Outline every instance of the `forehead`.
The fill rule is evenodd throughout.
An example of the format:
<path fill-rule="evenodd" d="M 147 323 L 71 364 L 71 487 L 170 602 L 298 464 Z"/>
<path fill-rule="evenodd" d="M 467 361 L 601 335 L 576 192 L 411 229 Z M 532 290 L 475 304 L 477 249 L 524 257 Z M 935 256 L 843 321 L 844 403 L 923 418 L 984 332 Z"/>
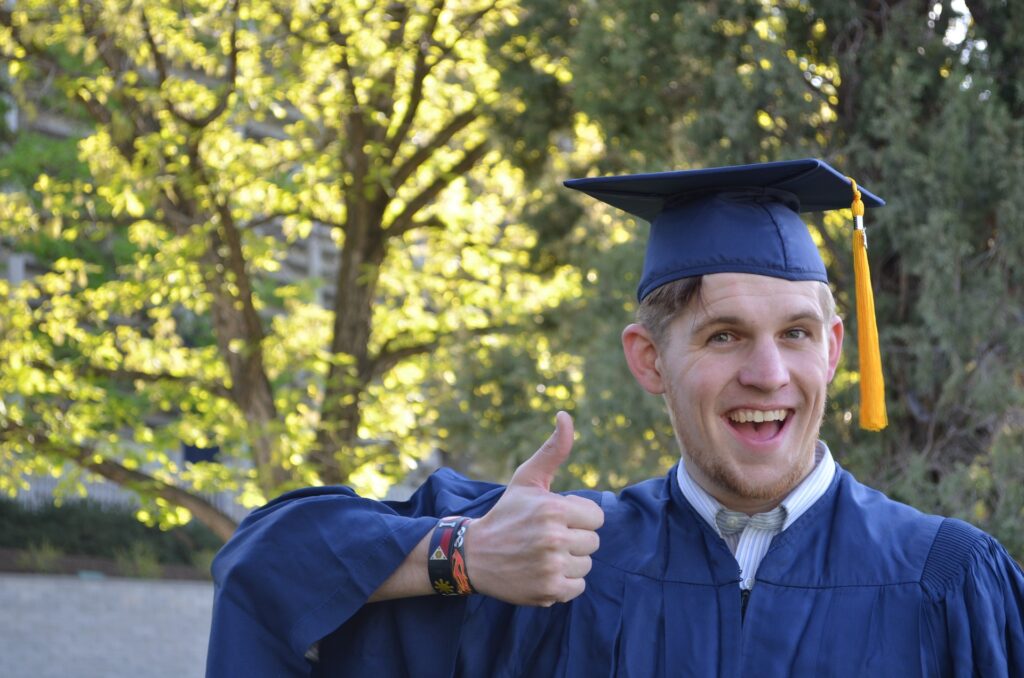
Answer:
<path fill-rule="evenodd" d="M 690 306 L 688 315 L 696 321 L 718 316 L 734 318 L 751 322 L 790 318 L 798 314 L 815 315 L 823 319 L 821 282 L 813 281 L 794 281 L 746 273 L 723 273 L 704 276 L 698 300 Z"/>

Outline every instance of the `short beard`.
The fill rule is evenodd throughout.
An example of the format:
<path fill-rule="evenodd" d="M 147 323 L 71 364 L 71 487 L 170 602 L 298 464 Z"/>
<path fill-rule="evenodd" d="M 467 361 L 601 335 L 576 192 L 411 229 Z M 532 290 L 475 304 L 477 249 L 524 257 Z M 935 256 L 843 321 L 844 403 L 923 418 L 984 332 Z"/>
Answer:
<path fill-rule="evenodd" d="M 757 502 L 782 501 L 807 474 L 807 467 L 803 465 L 794 466 L 787 474 L 773 484 L 757 485 L 749 482 L 733 469 L 722 463 L 718 457 L 703 450 L 696 450 L 680 442 L 683 454 L 695 466 L 717 487 L 723 488 L 734 496 Z"/>
<path fill-rule="evenodd" d="M 734 496 L 757 502 L 781 501 L 802 481 L 813 467 L 814 451 L 823 420 L 825 408 L 824 403 L 818 414 L 810 449 L 808 452 L 811 462 L 810 466 L 803 464 L 796 465 L 777 481 L 766 485 L 758 485 L 750 482 L 722 460 L 722 458 L 711 450 L 701 449 L 683 437 L 681 428 L 672 423 L 683 458 L 694 466 L 716 487 L 724 489 Z M 670 399 L 666 399 L 669 406 L 670 419 L 674 419 L 673 408 Z"/>

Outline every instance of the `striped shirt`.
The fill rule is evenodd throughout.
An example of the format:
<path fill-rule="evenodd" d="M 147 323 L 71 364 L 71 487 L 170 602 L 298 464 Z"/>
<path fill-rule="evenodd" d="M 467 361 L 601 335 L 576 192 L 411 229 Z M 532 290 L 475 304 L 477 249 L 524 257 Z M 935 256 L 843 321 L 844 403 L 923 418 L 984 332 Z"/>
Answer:
<path fill-rule="evenodd" d="M 754 586 L 757 568 L 768 549 L 774 536 L 791 525 L 825 493 L 835 474 L 835 464 L 825 443 L 818 440 L 815 449 L 815 468 L 789 494 L 780 504 L 785 509 L 786 519 L 780 531 L 766 530 L 748 526 L 740 533 L 733 535 L 723 535 L 717 526 L 715 516 L 723 506 L 695 482 L 686 470 L 684 463 L 681 459 L 677 469 L 678 483 L 685 498 L 698 513 L 726 543 L 735 557 L 740 568 L 741 588 L 749 590 Z"/>

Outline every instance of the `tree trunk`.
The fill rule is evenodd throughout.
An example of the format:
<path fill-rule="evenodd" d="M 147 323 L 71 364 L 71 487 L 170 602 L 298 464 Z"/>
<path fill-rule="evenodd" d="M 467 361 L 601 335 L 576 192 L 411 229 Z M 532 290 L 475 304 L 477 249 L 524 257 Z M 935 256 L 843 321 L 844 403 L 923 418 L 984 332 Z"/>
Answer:
<path fill-rule="evenodd" d="M 358 431 L 361 419 L 361 395 L 372 378 L 372 364 L 369 347 L 372 328 L 372 310 L 380 269 L 387 251 L 380 224 L 384 209 L 382 204 L 356 197 L 347 201 L 348 213 L 346 236 L 341 253 L 335 289 L 335 314 L 331 351 L 334 356 L 348 356 L 347 364 L 333 363 L 329 370 L 314 459 L 324 483 L 343 484 L 357 465 L 351 454 L 358 441 Z"/>

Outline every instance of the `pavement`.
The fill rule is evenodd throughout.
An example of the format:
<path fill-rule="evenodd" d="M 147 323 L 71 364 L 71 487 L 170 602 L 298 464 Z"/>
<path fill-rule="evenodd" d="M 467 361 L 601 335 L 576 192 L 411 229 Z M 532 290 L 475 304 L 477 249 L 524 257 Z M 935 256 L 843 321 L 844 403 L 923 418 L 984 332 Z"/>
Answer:
<path fill-rule="evenodd" d="M 133 579 L 111 577 L 61 576 L 0 573 L 0 676 L 7 678 L 184 678 L 203 677 L 212 606 L 213 586 L 209 582 Z"/>

